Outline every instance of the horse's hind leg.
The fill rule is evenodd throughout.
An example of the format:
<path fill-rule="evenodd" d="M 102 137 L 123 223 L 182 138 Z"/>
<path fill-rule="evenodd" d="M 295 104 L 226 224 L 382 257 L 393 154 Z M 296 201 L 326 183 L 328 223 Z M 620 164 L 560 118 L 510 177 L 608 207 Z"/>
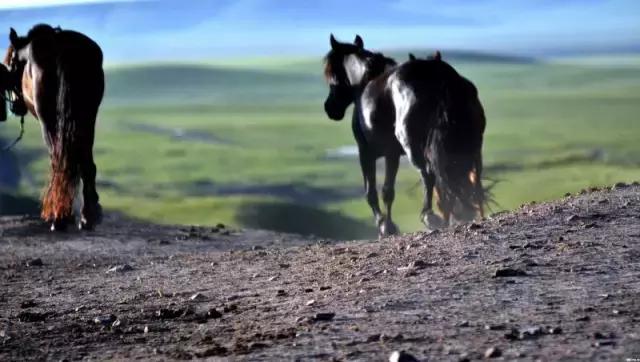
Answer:
<path fill-rule="evenodd" d="M 81 222 L 78 227 L 83 230 L 91 230 L 102 221 L 102 209 L 99 203 L 99 196 L 96 189 L 96 177 L 97 171 L 93 156 L 94 130 L 95 122 L 92 122 L 92 128 L 86 131 L 86 140 L 83 142 L 80 150 L 82 157 L 80 161 L 80 168 L 83 185 L 83 202 Z"/>
<path fill-rule="evenodd" d="M 421 213 L 421 220 L 428 229 L 438 229 L 446 226 L 444 221 L 433 212 L 432 203 L 436 177 L 428 162 L 425 154 L 426 140 L 426 130 L 419 129 L 417 132 L 411 129 L 410 124 L 418 124 L 423 121 L 419 118 L 413 119 L 408 118 L 414 113 L 416 117 L 421 116 L 416 112 L 409 112 L 404 118 L 397 121 L 396 128 L 396 136 L 413 166 L 419 171 L 424 190 L 424 194 L 423 205 Z"/>
<path fill-rule="evenodd" d="M 382 197 L 386 210 L 386 217 L 379 227 L 381 235 L 393 235 L 399 232 L 398 228 L 392 220 L 392 207 L 395 197 L 395 181 L 399 165 L 400 153 L 386 155 L 385 158 L 386 165 L 385 166 L 385 179 L 382 190 Z"/>

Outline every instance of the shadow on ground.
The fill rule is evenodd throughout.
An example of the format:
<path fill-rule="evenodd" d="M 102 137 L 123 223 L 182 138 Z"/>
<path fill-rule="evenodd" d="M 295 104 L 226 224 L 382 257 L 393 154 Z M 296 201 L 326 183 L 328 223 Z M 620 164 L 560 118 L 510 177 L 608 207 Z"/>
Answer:
<path fill-rule="evenodd" d="M 367 239 L 376 238 L 377 232 L 373 226 L 354 218 L 337 213 L 290 203 L 264 202 L 266 203 L 248 203 L 242 205 L 236 215 L 238 223 L 247 227 L 258 229 L 266 229 L 281 232 L 309 235 L 340 240 Z"/>
<path fill-rule="evenodd" d="M 14 215 L 27 214 L 34 215 L 38 214 L 39 206 L 39 202 L 30 198 L 20 196 L 16 196 L 0 191 L 0 215 Z"/>

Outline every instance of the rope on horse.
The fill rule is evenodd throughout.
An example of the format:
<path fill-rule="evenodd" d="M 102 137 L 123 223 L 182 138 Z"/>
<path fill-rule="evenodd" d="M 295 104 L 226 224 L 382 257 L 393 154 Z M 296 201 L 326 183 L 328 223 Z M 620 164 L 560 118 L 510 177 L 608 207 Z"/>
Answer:
<path fill-rule="evenodd" d="M 10 103 L 10 108 L 14 114 L 19 113 L 20 117 L 20 132 L 17 138 L 13 142 L 6 146 L 0 148 L 0 153 L 4 153 L 10 151 L 15 145 L 21 141 L 24 135 L 25 131 L 24 124 L 24 120 L 26 112 L 26 108 L 23 102 L 22 95 L 19 87 L 15 87 L 13 90 L 17 98 L 13 100 L 5 93 L 6 90 L 1 92 L 0 97 L 2 99 L 0 102 L 0 106 L 6 107 L 6 103 Z M 6 118 L 6 112 L 5 115 Z"/>

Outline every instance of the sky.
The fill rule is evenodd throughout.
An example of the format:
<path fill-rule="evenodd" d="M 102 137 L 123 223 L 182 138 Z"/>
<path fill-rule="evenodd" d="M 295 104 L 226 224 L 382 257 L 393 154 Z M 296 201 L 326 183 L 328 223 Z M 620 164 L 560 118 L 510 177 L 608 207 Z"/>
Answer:
<path fill-rule="evenodd" d="M 329 49 L 329 33 L 334 33 L 338 39 L 352 40 L 356 33 L 364 38 L 366 47 L 373 49 L 454 49 L 539 57 L 550 56 L 640 52 L 640 0 L 401 0 L 84 0 L 0 0 L 0 47 L 6 47 L 9 28 L 13 27 L 20 33 L 25 33 L 34 24 L 43 22 L 83 32 L 102 45 L 107 62 L 128 62 L 225 58 L 264 56 L 306 56 L 323 54 Z"/>

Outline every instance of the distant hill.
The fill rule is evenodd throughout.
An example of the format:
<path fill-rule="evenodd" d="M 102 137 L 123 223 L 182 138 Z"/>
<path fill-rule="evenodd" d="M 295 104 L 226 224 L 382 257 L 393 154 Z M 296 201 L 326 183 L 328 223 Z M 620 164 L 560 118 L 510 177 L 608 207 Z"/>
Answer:
<path fill-rule="evenodd" d="M 444 60 L 454 63 L 494 63 L 527 64 L 536 62 L 540 60 L 534 58 L 494 53 L 487 53 L 458 50 L 449 50 L 445 49 L 440 51 Z M 408 59 L 408 53 L 410 52 L 419 57 L 425 57 L 435 53 L 436 49 L 431 50 L 419 49 L 413 49 L 399 50 L 382 51 L 387 54 L 395 59 L 399 62 L 402 62 Z"/>
<path fill-rule="evenodd" d="M 257 104 L 285 102 L 291 103 L 304 102 L 315 102 L 326 95 L 325 83 L 322 76 L 322 55 L 315 58 L 281 58 L 231 59 L 189 64 L 169 63 L 155 63 L 107 67 L 106 76 L 107 80 L 106 103 L 113 105 L 155 105 L 159 103 L 164 105 L 181 104 L 243 104 L 248 103 Z M 535 59 L 496 54 L 490 54 L 450 50 L 441 51 L 445 60 L 455 64 L 470 64 L 533 63 Z M 433 53 L 431 50 L 420 49 L 416 50 L 392 50 L 384 53 L 395 58 L 400 63 L 406 60 L 410 51 L 421 58 Z"/>
<path fill-rule="evenodd" d="M 281 97 L 290 100 L 307 96 L 309 92 L 309 84 L 317 84 L 319 89 L 324 85 L 320 80 L 322 76 L 311 73 L 290 73 L 251 69 L 237 69 L 217 65 L 179 64 L 151 64 L 147 65 L 123 66 L 106 70 L 107 83 L 106 100 L 111 103 L 144 105 L 145 103 L 182 104 L 207 102 L 208 103 L 225 103 L 229 102 L 240 103 L 271 102 Z"/>

